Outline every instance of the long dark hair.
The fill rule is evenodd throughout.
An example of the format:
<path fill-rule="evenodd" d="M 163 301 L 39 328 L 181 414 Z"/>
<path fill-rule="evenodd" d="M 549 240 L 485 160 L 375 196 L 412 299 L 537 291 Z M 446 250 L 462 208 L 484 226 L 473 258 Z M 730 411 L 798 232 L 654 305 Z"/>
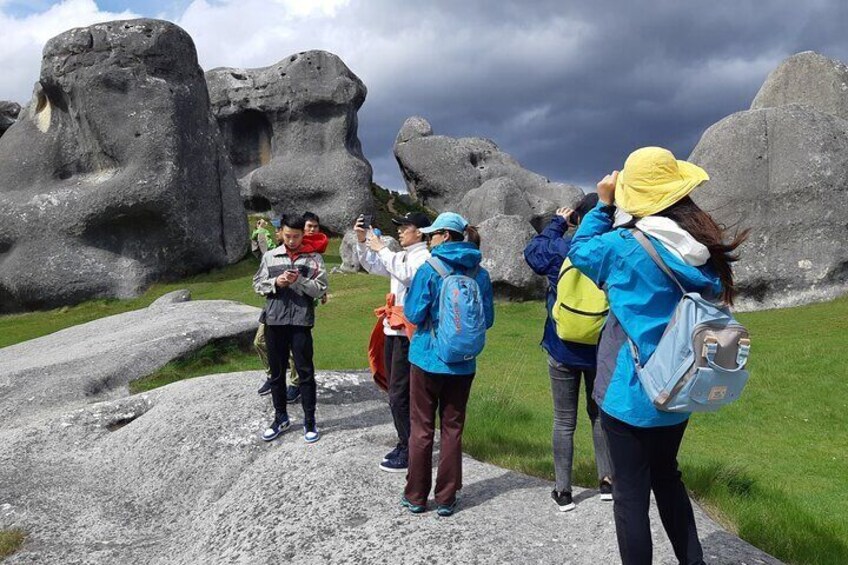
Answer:
<path fill-rule="evenodd" d="M 711 216 L 700 208 L 690 197 L 686 196 L 675 204 L 654 214 L 658 216 L 667 217 L 675 222 L 709 250 L 710 256 L 708 263 L 718 274 L 723 287 L 721 298 L 725 303 L 732 305 L 736 293 L 731 265 L 739 259 L 738 255 L 733 253 L 748 237 L 750 230 L 746 229 L 736 233 L 730 241 L 726 243 L 727 230 L 716 222 Z"/>

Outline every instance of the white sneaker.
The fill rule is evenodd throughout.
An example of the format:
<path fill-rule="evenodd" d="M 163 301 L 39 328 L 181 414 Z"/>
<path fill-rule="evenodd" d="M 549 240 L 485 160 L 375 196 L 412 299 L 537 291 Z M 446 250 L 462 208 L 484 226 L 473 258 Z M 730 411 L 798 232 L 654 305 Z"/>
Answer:
<path fill-rule="evenodd" d="M 317 442 L 320 438 L 320 434 L 318 430 L 317 426 L 314 426 L 310 429 L 305 426 L 304 429 L 304 441 L 307 443 L 313 443 Z"/>

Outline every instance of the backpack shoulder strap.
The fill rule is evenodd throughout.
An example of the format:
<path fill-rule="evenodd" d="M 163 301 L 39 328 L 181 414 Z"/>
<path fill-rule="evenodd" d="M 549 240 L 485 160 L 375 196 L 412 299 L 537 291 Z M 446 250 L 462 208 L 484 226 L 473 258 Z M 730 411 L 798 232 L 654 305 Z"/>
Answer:
<path fill-rule="evenodd" d="M 449 277 L 450 273 L 443 261 L 436 257 L 431 257 L 426 260 L 426 261 L 443 279 Z"/>
<path fill-rule="evenodd" d="M 671 270 L 661 258 L 652 242 L 648 239 L 642 231 L 636 228 L 632 228 L 628 231 L 632 233 L 635 239 L 640 245 L 648 253 L 651 258 L 663 272 L 673 280 L 683 294 L 688 293 Z"/>

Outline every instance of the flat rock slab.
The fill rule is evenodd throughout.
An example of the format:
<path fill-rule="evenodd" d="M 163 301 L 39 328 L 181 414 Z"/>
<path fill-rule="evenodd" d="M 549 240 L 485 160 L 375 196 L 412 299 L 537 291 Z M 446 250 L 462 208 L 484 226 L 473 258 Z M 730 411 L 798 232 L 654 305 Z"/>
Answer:
<path fill-rule="evenodd" d="M 460 511 L 451 518 L 438 518 L 433 510 L 413 516 L 399 505 L 405 475 L 383 473 L 377 468 L 382 455 L 395 444 L 387 400 L 362 373 L 319 373 L 318 421 L 323 436 L 317 444 L 306 445 L 299 430 L 300 406 L 291 407 L 292 428 L 276 441 L 264 444 L 258 437 L 272 413 L 268 398 L 255 395 L 264 373 L 244 372 L 190 379 L 135 396 L 77 407 L 23 423 L 5 418 L 0 425 L 0 528 L 21 527 L 29 533 L 26 544 L 7 563 L 71 564 L 320 563 L 592 563 L 618 563 L 611 504 L 599 500 L 596 491 L 576 489 L 577 509 L 560 514 L 549 498 L 551 483 L 466 458 L 464 462 L 464 486 Z M 779 563 L 755 548 L 722 530 L 696 507 L 698 524 L 708 563 Z M 656 563 L 675 563 L 655 510 L 652 514 Z"/>
<path fill-rule="evenodd" d="M 232 301 L 168 302 L 164 300 L 146 308 L 104 318 L 69 328 L 43 337 L 0 349 L 0 407 L 3 421 L 19 425 L 22 420 L 47 415 L 92 402 L 126 396 L 128 383 L 153 372 L 170 361 L 192 352 L 213 341 L 232 339 L 250 339 L 258 326 L 259 309 Z M 9 424 L 0 424 L 1 429 Z"/>

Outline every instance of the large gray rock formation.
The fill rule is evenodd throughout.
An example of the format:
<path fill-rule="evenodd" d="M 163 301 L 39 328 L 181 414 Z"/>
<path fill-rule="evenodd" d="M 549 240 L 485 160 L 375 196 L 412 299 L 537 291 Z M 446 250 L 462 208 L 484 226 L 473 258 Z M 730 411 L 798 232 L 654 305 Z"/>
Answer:
<path fill-rule="evenodd" d="M 544 296 L 547 282 L 544 277 L 536 275 L 525 262 L 522 251 L 530 240 L 536 233 L 529 223 L 519 216 L 511 215 L 499 215 L 482 222 L 479 226 L 483 259 L 481 265 L 489 271 L 496 296 L 509 299 L 517 299 L 540 298 Z"/>
<path fill-rule="evenodd" d="M 848 67 L 840 61 L 831 59 L 812 51 L 806 51 L 792 56 L 783 61 L 767 78 L 752 103 L 751 109 L 759 109 L 796 104 L 804 105 L 818 111 L 834 115 L 848 121 Z"/>
<path fill-rule="evenodd" d="M 258 324 L 260 309 L 230 301 L 189 301 L 184 290 L 166 295 L 146 308 L 108 317 L 62 330 L 43 337 L 0 349 L 0 407 L 7 422 L 52 415 L 72 407 L 106 399 L 126 396 L 128 383 L 151 373 L 172 360 L 186 355 L 211 342 L 231 340 L 250 344 Z"/>
<path fill-rule="evenodd" d="M 20 113 L 21 109 L 20 105 L 15 102 L 7 101 L 0 101 L 0 136 L 2 136 L 16 121 Z"/>
<path fill-rule="evenodd" d="M 362 152 L 357 133 L 357 112 L 366 98 L 366 86 L 336 55 L 323 51 L 309 51 L 293 55 L 270 67 L 255 69 L 216 68 L 206 73 L 212 107 L 226 141 L 248 208 L 258 211 L 274 210 L 279 213 L 313 211 L 321 217 L 323 226 L 338 235 L 351 225 L 359 214 L 374 211 L 370 189 L 372 169 Z"/>
<path fill-rule="evenodd" d="M 421 117 L 410 117 L 402 126 L 395 141 L 394 152 L 409 191 L 425 205 L 439 211 L 453 211 L 459 207 L 470 190 L 482 189 L 473 196 L 480 199 L 486 189 L 501 185 L 489 184 L 484 187 L 487 181 L 502 178 L 511 179 L 523 195 L 530 210 L 529 220 L 539 229 L 559 206 L 573 206 L 584 194 L 579 187 L 562 183 L 553 183 L 544 177 L 524 168 L 513 158 L 499 149 L 492 141 L 480 138 L 455 138 L 433 135 L 431 125 Z M 526 210 L 522 204 L 519 210 L 501 210 L 503 206 L 487 205 L 474 208 L 473 213 L 492 214 L 482 220 L 501 212 L 526 215 Z M 463 206 L 468 209 L 468 202 Z"/>
<path fill-rule="evenodd" d="M 810 104 L 769 107 L 736 113 L 715 124 L 706 131 L 690 157 L 692 161 L 705 168 L 712 178 L 707 184 L 693 193 L 693 200 L 728 227 L 751 229 L 750 239 L 740 249 L 742 258 L 735 266 L 736 281 L 741 293 L 740 308 L 748 309 L 790 306 L 833 298 L 848 291 L 848 248 L 844 245 L 848 199 L 848 121 L 832 114 L 814 110 L 822 99 L 814 97 Z M 784 74 L 782 80 L 791 85 L 796 83 Z M 786 72 L 794 68 L 791 64 L 780 67 Z"/>
<path fill-rule="evenodd" d="M 58 306 L 96 297 L 132 297 L 156 279 L 180 277 L 238 261 L 248 249 L 246 219 L 238 188 L 209 106 L 205 80 L 190 36 L 174 24 L 156 20 L 115 21 L 71 30 L 49 40 L 44 50 L 41 73 L 33 98 L 16 123 L 0 139 L 0 312 Z"/>
<path fill-rule="evenodd" d="M 230 303 L 210 303 L 208 308 L 184 316 L 185 309 L 202 303 L 171 304 L 172 313 L 147 319 L 145 331 L 111 336 L 103 330 L 133 327 L 130 319 L 110 318 L 68 330 L 79 332 L 74 346 L 110 354 L 99 362 L 72 362 L 60 355 L 44 360 L 44 351 L 71 343 L 48 341 L 52 336 L 0 350 L 0 365 L 19 367 L 4 389 L 21 388 L 20 394 L 0 397 L 0 529 L 20 528 L 27 532 L 27 543 L 4 564 L 85 564 L 310 563 L 383 563 L 386 555 L 396 555 L 399 563 L 562 563 L 589 564 L 618 562 L 611 504 L 600 501 L 595 490 L 574 488 L 578 511 L 562 515 L 552 507 L 549 482 L 465 458 L 461 507 L 448 523 L 430 513 L 414 517 L 399 505 L 404 477 L 377 471 L 377 462 L 397 440 L 384 394 L 378 391 L 367 374 L 318 373 L 320 443 L 305 445 L 295 426 L 272 444 L 258 438 L 273 412 L 267 399 L 254 394 L 264 372 L 235 373 L 186 380 L 143 394 L 90 403 L 91 397 L 65 395 L 56 389 L 56 401 L 45 404 L 27 399 L 26 390 L 38 399 L 42 380 L 78 390 L 90 369 L 99 370 L 102 379 L 124 390 L 128 369 L 141 362 L 147 370 L 184 351 L 181 332 L 169 329 L 174 322 L 190 333 L 218 312 L 228 311 L 214 323 L 229 327 L 224 333 L 240 332 L 243 317 L 256 315 L 256 309 Z M 721 529 L 695 505 L 695 516 L 707 559 L 711 564 L 778 564 L 776 560 Z M 655 511 L 651 511 L 657 563 L 676 563 Z M 291 418 L 301 420 L 300 406 L 291 406 Z"/>

